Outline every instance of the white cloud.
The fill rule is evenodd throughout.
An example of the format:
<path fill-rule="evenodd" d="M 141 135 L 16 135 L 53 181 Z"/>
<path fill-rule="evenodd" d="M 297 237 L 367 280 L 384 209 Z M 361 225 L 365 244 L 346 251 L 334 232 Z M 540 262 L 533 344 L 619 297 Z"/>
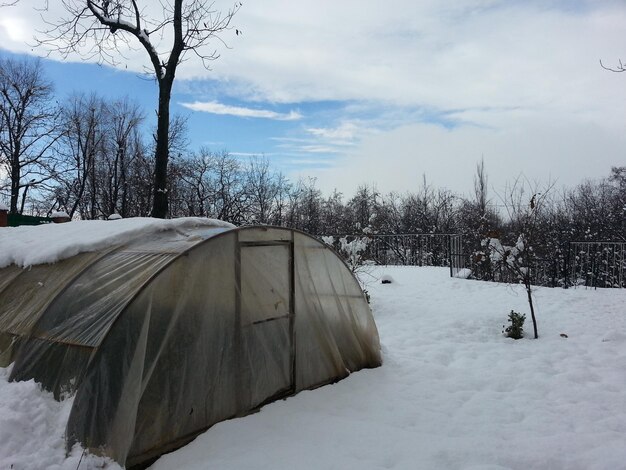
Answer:
<path fill-rule="evenodd" d="M 304 145 L 299 147 L 298 147 L 301 152 L 310 153 L 322 154 L 337 153 L 340 151 L 335 148 L 330 146 L 320 145 Z"/>
<path fill-rule="evenodd" d="M 603 128 L 597 125 L 580 123 L 573 119 L 565 121 L 545 116 L 540 119 L 536 117 L 514 116 L 507 121 L 507 126 L 500 128 L 479 128 L 467 126 L 449 129 L 436 125 L 424 123 L 411 124 L 365 138 L 357 147 L 332 167 L 305 174 L 318 177 L 319 186 L 326 191 L 337 188 L 349 194 L 360 184 L 376 182 L 381 191 L 414 191 L 419 187 L 423 174 L 434 187 L 445 187 L 464 194 L 471 193 L 476 162 L 484 158 L 493 196 L 504 188 L 505 184 L 521 174 L 533 181 L 545 182 L 556 179 L 558 186 L 572 187 L 586 177 L 593 178 L 608 176 L 611 166 L 623 164 L 626 136 L 623 132 Z M 301 176 L 296 172 L 293 177 Z"/>
<path fill-rule="evenodd" d="M 17 16 L 8 15 L 0 17 L 0 37 L 6 36 L 6 42 L 23 43 L 29 39 L 30 39 L 27 26 L 24 21 L 24 19 Z M 5 6 L 5 10 L 9 9 Z"/>
<path fill-rule="evenodd" d="M 332 156 L 341 155 L 345 153 L 348 149 L 355 146 L 363 136 L 371 132 L 362 123 L 353 121 L 343 121 L 334 127 L 308 127 L 300 130 L 305 137 L 271 137 L 270 139 L 279 143 L 275 146 L 279 148 L 287 154 L 312 154 Z M 325 167 L 328 162 L 324 162 Z"/>
<path fill-rule="evenodd" d="M 221 56 L 208 72 L 192 57 L 181 65 L 176 77 L 217 80 L 208 97 L 216 101 L 186 103 L 209 112 L 259 118 L 302 120 L 301 133 L 282 136 L 288 151 L 321 154 L 320 150 L 347 155 L 337 166 L 320 172 L 319 183 L 333 188 L 343 181 L 360 183 L 381 180 L 381 187 L 408 189 L 423 173 L 445 187 L 470 187 L 474 163 L 484 154 L 493 179 L 510 178 L 521 171 L 530 176 L 558 175 L 562 183 L 578 182 L 582 177 L 605 175 L 610 165 L 622 164 L 626 115 L 626 75 L 607 72 L 598 65 L 601 58 L 607 66 L 624 59 L 623 33 L 626 22 L 626 5 L 623 0 L 565 0 L 510 2 L 498 0 L 395 0 L 389 3 L 376 0 L 303 0 L 291 3 L 278 0 L 247 0 L 233 22 L 243 35 L 229 32 L 223 37 L 232 50 L 215 43 Z M 33 6 L 42 0 L 21 0 L 16 7 L 4 9 L 14 20 L 0 24 L 0 44 L 7 49 L 31 52 L 23 40 L 42 24 Z M 299 103 L 337 101 L 349 104 L 326 120 L 313 123 L 297 112 L 277 113 L 261 103 Z M 127 68 L 140 71 L 147 62 L 144 51 L 128 52 Z M 224 105 L 216 89 L 226 97 L 258 103 L 259 109 L 249 103 L 242 107 Z M 47 20 L 61 16 L 60 2 L 51 2 Z M 427 124 L 444 116 L 454 128 L 447 129 Z M 218 0 L 215 7 L 226 10 L 232 3 Z M 145 6 L 146 10 L 158 8 L 158 1 Z M 186 92 L 193 92 L 193 83 Z"/>
<path fill-rule="evenodd" d="M 263 118 L 284 121 L 292 121 L 301 119 L 302 115 L 298 112 L 292 110 L 288 113 L 280 113 L 269 110 L 257 109 L 234 106 L 226 105 L 215 101 L 203 102 L 197 102 L 190 103 L 179 103 L 183 106 L 191 110 L 223 115 L 229 115 L 241 117 Z"/>
<path fill-rule="evenodd" d="M 335 140 L 351 140 L 355 138 L 360 128 L 354 122 L 344 122 L 336 128 L 310 128 L 306 129 L 307 132 L 315 136 Z"/>
<path fill-rule="evenodd" d="M 600 57 L 607 63 L 622 57 L 623 28 L 626 23 L 626 7 L 622 1 L 503 2 L 492 0 L 462 0 L 451 2 L 428 0 L 395 0 L 391 3 L 372 0 L 305 0 L 287 4 L 281 0 L 247 1 L 233 21 L 243 35 L 228 31 L 223 36 L 230 49 L 225 49 L 218 41 L 212 44 L 221 55 L 208 72 L 192 53 L 176 72 L 179 78 L 219 79 L 228 93 L 241 98 L 269 102 L 295 103 L 324 100 L 367 100 L 403 106 L 409 105 L 440 109 L 523 106 L 535 109 L 560 107 L 565 112 L 582 112 L 591 107 L 605 108 L 613 98 L 626 96 L 615 78 L 598 66 Z M 34 7 L 43 0 L 21 0 L 17 6 L 3 9 L 3 16 L 11 14 L 0 29 L 1 47 L 29 53 L 32 48 L 23 41 L 44 27 Z M 148 62 L 145 52 L 139 49 L 127 53 L 121 67 L 141 71 Z M 46 18 L 49 22 L 63 15 L 63 8 L 50 1 Z M 224 10 L 231 6 L 231 2 L 218 0 L 215 8 Z M 146 11 L 154 15 L 160 4 L 145 4 Z M 626 111 L 610 114 L 623 119 Z"/>
<path fill-rule="evenodd" d="M 287 164 L 297 166 L 309 166 L 313 167 L 328 166 L 332 166 L 334 162 L 332 160 L 324 159 L 315 159 L 297 158 L 293 158 L 286 161 Z"/>

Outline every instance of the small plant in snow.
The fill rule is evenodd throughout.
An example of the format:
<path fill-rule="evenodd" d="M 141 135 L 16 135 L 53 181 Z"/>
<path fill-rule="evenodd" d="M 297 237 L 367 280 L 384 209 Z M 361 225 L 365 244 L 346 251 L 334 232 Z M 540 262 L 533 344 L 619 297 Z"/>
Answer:
<path fill-rule="evenodd" d="M 503 334 L 510 338 L 517 339 L 521 339 L 524 335 L 523 331 L 523 327 L 526 316 L 523 314 L 518 313 L 511 310 L 509 316 L 508 321 L 510 325 L 505 327 L 503 324 Z"/>

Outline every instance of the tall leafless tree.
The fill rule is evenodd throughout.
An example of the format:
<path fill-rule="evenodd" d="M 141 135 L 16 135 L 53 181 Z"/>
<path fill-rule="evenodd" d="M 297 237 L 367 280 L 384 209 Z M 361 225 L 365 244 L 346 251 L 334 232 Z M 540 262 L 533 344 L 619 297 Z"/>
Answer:
<path fill-rule="evenodd" d="M 136 154 L 133 148 L 137 141 L 136 134 L 140 132 L 139 127 L 144 118 L 137 104 L 126 98 L 113 102 L 106 110 L 106 138 L 106 149 L 104 157 L 98 166 L 100 183 L 98 188 L 101 201 L 101 208 L 105 215 L 117 213 L 126 218 L 129 214 L 129 180 L 131 176 L 130 169 Z"/>
<path fill-rule="evenodd" d="M 170 127 L 170 102 L 173 85 L 178 66 L 190 55 L 195 55 L 208 69 L 208 64 L 219 57 L 217 51 L 209 46 L 212 40 L 222 41 L 220 35 L 231 28 L 232 18 L 242 5 L 238 2 L 226 13 L 215 10 L 214 3 L 201 0 L 173 0 L 141 5 L 139 0 L 61 0 L 68 16 L 52 24 L 39 42 L 43 45 L 66 56 L 73 53 L 95 57 L 101 61 L 116 65 L 122 61 L 124 52 L 138 44 L 144 49 L 150 61 L 151 71 L 158 85 L 158 102 L 152 213 L 154 217 L 165 218 L 168 213 L 168 198 L 167 189 Z M 158 9 L 162 14 L 151 16 L 151 12 Z"/>
<path fill-rule="evenodd" d="M 272 211 L 275 199 L 280 190 L 276 175 L 272 172 L 269 162 L 266 158 L 258 157 L 253 157 L 249 162 L 246 171 L 247 180 L 246 182 L 248 194 L 249 192 L 251 218 L 254 223 L 264 224 L 268 224 L 272 217 Z"/>
<path fill-rule="evenodd" d="M 93 93 L 89 96 L 81 95 L 74 95 L 63 108 L 62 115 L 62 136 L 58 150 L 59 156 L 63 163 L 63 170 L 58 177 L 60 185 L 57 191 L 57 204 L 69 213 L 71 218 L 77 210 L 83 219 L 94 219 L 98 213 L 97 206 L 97 190 L 99 185 L 97 180 L 96 165 L 98 160 L 104 152 L 106 134 L 105 129 L 107 110 L 105 101 Z"/>
<path fill-rule="evenodd" d="M 52 93 L 52 86 L 43 75 L 41 64 L 38 60 L 26 60 L 0 59 L 0 164 L 5 168 L 10 180 L 10 210 L 11 214 L 22 213 L 28 189 L 49 180 L 53 171 L 50 156 L 50 149 L 57 138 L 56 127 L 57 110 L 51 105 Z"/>

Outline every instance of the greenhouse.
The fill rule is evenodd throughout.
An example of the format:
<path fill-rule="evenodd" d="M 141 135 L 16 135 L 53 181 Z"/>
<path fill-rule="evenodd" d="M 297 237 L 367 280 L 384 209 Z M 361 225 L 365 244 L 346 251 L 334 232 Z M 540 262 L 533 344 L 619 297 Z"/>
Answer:
<path fill-rule="evenodd" d="M 354 275 L 331 248 L 311 236 L 295 230 L 262 226 L 235 228 L 227 226 L 198 225 L 191 228 L 140 232 L 120 243 L 106 244 L 56 261 L 24 267 L 13 264 L 0 268 L 0 366 L 12 363 L 11 380 L 35 380 L 59 399 L 74 396 L 66 432 L 68 449 L 78 442 L 92 453 L 105 455 L 129 467 L 147 462 L 157 456 L 181 446 L 217 422 L 250 413 L 265 403 L 345 378 L 350 372 L 381 365 L 378 333 L 366 298 Z"/>

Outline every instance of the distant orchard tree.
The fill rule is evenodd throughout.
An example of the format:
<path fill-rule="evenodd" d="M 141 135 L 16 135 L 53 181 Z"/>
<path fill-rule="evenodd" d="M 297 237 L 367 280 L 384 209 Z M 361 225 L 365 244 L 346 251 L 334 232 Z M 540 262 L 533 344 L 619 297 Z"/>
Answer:
<path fill-rule="evenodd" d="M 125 50 L 132 47 L 131 39 L 141 45 L 150 59 L 151 69 L 159 88 L 154 172 L 152 217 L 166 218 L 168 211 L 167 177 L 168 171 L 170 124 L 170 98 L 177 68 L 190 54 L 197 56 L 207 68 L 209 62 L 219 57 L 216 51 L 208 47 L 212 39 L 220 39 L 220 34 L 229 29 L 233 17 L 242 4 L 238 3 L 225 13 L 214 10 L 214 3 L 201 0 L 176 0 L 164 2 L 154 2 L 141 6 L 139 0 L 61 0 L 68 16 L 51 24 L 43 39 L 38 40 L 41 44 L 66 56 L 75 53 L 96 57 L 101 61 L 114 65 L 119 64 Z M 161 14 L 150 15 L 154 10 Z"/>

